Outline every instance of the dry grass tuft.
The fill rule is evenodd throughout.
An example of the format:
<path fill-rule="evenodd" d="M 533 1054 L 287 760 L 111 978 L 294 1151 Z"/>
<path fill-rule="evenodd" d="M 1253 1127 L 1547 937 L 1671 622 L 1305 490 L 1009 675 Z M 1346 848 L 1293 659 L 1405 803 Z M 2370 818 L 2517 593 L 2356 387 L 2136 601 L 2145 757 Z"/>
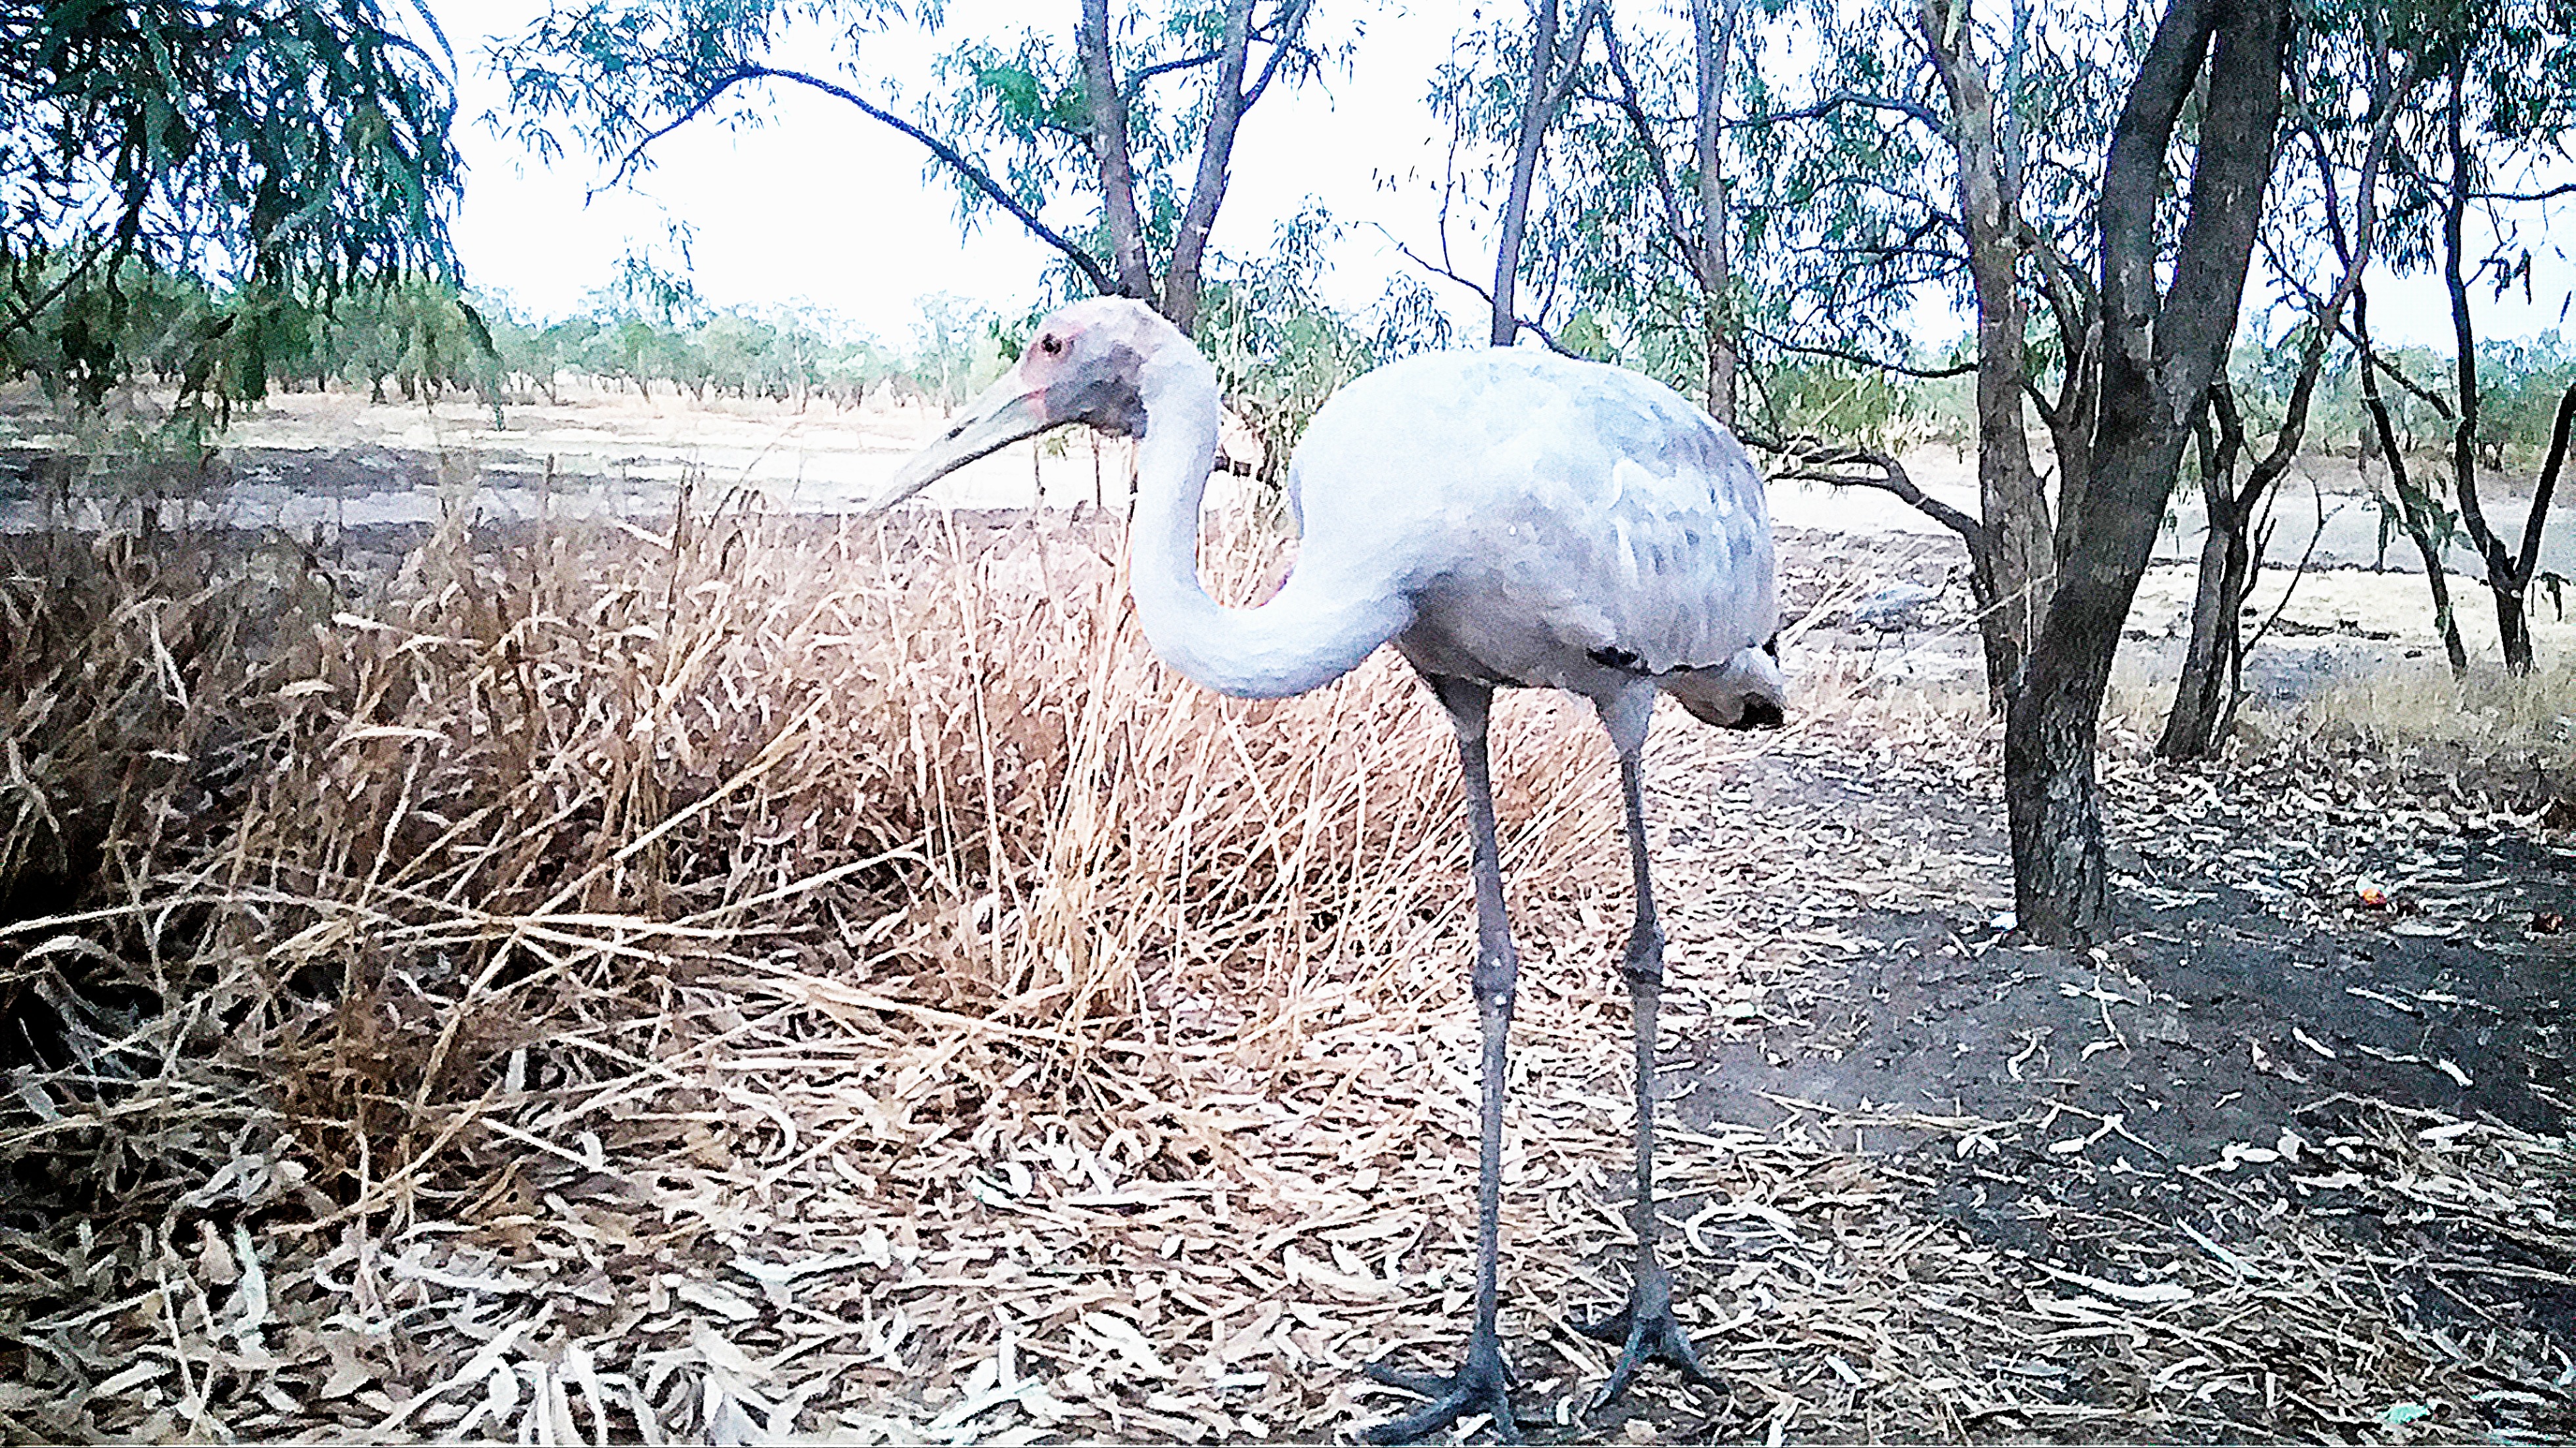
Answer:
<path fill-rule="evenodd" d="M 2225 757 L 2250 765 L 2294 759 L 2335 774 L 2359 760 L 2438 792 L 2481 796 L 2519 814 L 2543 814 L 2554 829 L 2576 826 L 2576 661 L 2547 661 L 2529 678 L 2513 678 L 2491 664 L 2477 664 L 2466 679 L 2456 678 L 2436 653 L 2418 657 L 2353 661 L 2316 675 L 2313 685 L 2287 697 L 2250 696 L 2241 711 Z M 2114 733 L 2135 737 L 2142 754 L 2158 736 L 2173 698 L 2173 680 L 2126 660 L 2113 677 L 2107 712 Z"/>
<path fill-rule="evenodd" d="M 1413 949 L 1458 909 L 1449 735 L 1399 667 L 1380 660 L 1334 688 L 1274 705 L 1221 701 L 1163 670 L 1128 622 L 1111 529 L 982 528 L 966 521 L 823 528 L 684 506 L 662 531 L 551 532 L 481 551 L 452 523 L 368 607 L 337 609 L 330 589 L 289 569 L 212 583 L 207 555 L 165 573 L 125 560 L 67 574 L 29 569 L 12 581 L 30 645 L 14 654 L 12 730 L 14 825 L 0 843 L 12 895 L 13 984 L 53 1002 L 57 1019 L 21 1034 L 62 1033 L 98 990 L 60 977 L 62 960 L 184 962 L 197 980 L 125 980 L 157 1002 L 212 992 L 225 1039 L 283 1082 L 283 1110 L 327 1168 L 318 1184 L 361 1212 L 403 1205 L 425 1158 L 455 1140 L 457 1115 L 544 1056 L 563 1019 L 638 1007 L 696 974 L 787 960 L 926 1023 L 971 1016 L 980 1042 L 1051 1089 L 1082 1091 L 1096 1067 L 1153 1073 L 1214 1044 L 1249 1062 L 1299 1049 L 1298 1004 L 1319 960 L 1354 973 Z M 1609 819 L 1602 770 L 1561 767 L 1596 746 L 1587 720 L 1544 706 L 1511 734 L 1510 778 L 1585 782 L 1519 809 L 1512 853 L 1531 890 L 1552 884 L 1550 848 Z M 1213 549 L 1219 590 L 1253 594 L 1276 570 L 1256 526 L 1238 519 Z"/>
<path fill-rule="evenodd" d="M 2437 658 L 2423 658 L 2339 678 L 2310 697 L 2263 711 L 2257 726 L 2273 739 L 2309 738 L 2329 747 L 2373 754 L 2393 764 L 2419 758 L 2437 767 L 2469 767 L 2507 792 L 2542 806 L 2555 802 L 2569 815 L 2559 825 L 2576 824 L 2576 778 L 2568 767 L 2576 758 L 2576 661 L 2547 661 L 2529 677 L 2517 678 L 2484 666 L 2464 680 L 2455 679 Z"/>

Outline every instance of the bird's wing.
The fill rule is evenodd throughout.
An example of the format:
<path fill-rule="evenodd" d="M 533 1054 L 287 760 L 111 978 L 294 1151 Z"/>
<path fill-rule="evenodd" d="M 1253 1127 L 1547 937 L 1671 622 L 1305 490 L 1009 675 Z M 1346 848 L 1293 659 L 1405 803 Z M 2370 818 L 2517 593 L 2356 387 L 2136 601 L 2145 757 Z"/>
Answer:
<path fill-rule="evenodd" d="M 1733 437 L 1672 390 L 1632 372 L 1523 350 L 1430 354 L 1374 373 L 1343 391 L 1314 421 L 1295 461 L 1307 542 L 1300 569 L 1348 573 L 1350 587 L 1400 573 L 1406 588 L 1457 599 L 1458 629 L 1536 630 L 1516 646 L 1524 651 L 1555 645 L 1649 672 L 1712 666 L 1770 638 L 1778 626 L 1774 555 L 1761 475 Z"/>

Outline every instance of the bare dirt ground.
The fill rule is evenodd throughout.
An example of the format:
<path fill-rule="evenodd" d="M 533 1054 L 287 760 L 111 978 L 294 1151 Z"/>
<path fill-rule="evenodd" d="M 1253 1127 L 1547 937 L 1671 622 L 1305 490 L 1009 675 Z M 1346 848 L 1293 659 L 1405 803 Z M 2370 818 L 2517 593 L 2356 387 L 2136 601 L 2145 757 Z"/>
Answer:
<path fill-rule="evenodd" d="M 2265 645 L 2245 742 L 2227 761 L 2173 769 L 2144 749 L 2145 706 L 2114 709 L 2105 754 L 2124 931 L 2101 949 L 2074 954 L 2010 943 L 1997 742 L 1976 698 L 1955 544 L 1887 517 L 1881 500 L 1782 499 L 1801 718 L 1754 741 L 1663 723 L 1651 756 L 1659 885 L 1673 936 L 1663 1058 L 1676 1123 L 1665 1145 L 1684 1315 L 1723 1385 L 1719 1393 L 1653 1373 L 1627 1403 L 1584 1417 L 1606 1363 L 1565 1323 L 1617 1300 L 1625 1261 L 1626 1024 L 1609 955 L 1623 909 L 1604 758 L 1563 710 L 1521 699 L 1498 728 L 1519 851 L 1584 826 L 1563 878 L 1513 901 L 1526 956 L 1507 1182 L 1507 1341 L 1526 1431 L 1555 1439 L 2557 1441 L 2576 1433 L 2576 1161 L 2567 1148 L 2567 1010 L 2576 936 L 2576 747 L 2563 732 L 2527 759 L 2337 737 L 2298 711 L 2324 691 L 2424 669 L 2420 583 L 2350 567 L 2309 575 Z M 1361 1361 L 1445 1368 L 1463 1333 L 1471 1225 L 1473 1018 L 1463 1007 L 1464 902 L 1356 962 L 1319 958 L 1257 1055 L 1151 1027 L 1100 1085 L 1070 1100 L 1036 1094 L 1029 1025 L 982 1025 L 872 975 L 865 958 L 759 953 L 652 974 L 654 1009 L 598 1008 L 496 1059 L 428 1197 L 378 1236 L 352 1204 L 306 1187 L 313 1153 L 282 1104 L 256 1105 L 188 1159 L 217 1162 L 130 1221 L 80 1190 L 102 1133 L 34 1035 L 0 1042 L 19 1104 L 0 1117 L 0 1432 L 11 1438 L 758 1439 L 792 1433 L 861 1441 L 1334 1438 L 1402 1405 L 1355 1375 Z M 459 495 L 457 451 L 340 448 L 335 414 L 241 462 L 295 498 Z M 558 480 L 767 456 L 776 417 L 708 419 L 648 446 L 615 427 L 577 470 L 574 419 L 512 464 L 555 457 Z M 428 519 L 343 514 L 315 559 L 357 596 L 400 569 Z M 2160 568 L 2132 621 L 2124 688 L 2134 703 L 2166 676 L 2187 572 Z M 855 497 L 909 438 L 854 426 L 795 466 Z M 1854 626 L 1849 610 L 1897 578 L 1948 586 L 1908 631 Z M 1059 492 L 1088 493 L 1088 454 L 1036 464 L 1074 474 Z M 2544 622 L 2543 657 L 2565 659 L 2576 630 Z M 359 492 L 352 467 L 422 480 Z M 1172 1022 L 1230 1006 L 1158 1000 Z"/>

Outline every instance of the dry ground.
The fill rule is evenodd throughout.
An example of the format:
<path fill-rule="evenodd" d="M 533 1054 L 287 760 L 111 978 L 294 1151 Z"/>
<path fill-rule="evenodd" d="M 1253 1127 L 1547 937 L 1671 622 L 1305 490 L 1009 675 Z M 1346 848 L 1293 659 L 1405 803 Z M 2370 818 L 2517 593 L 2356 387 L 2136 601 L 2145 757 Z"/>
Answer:
<path fill-rule="evenodd" d="M 11 1438 L 1040 1439 L 1330 1438 L 1399 1407 L 1357 1364 L 1444 1365 L 1463 1335 L 1474 1162 L 1463 860 L 1445 728 L 1385 660 L 1306 701 L 1220 704 L 1161 673 L 1121 617 L 1114 523 L 1010 516 L 877 532 L 733 513 L 625 525 L 343 536 L 338 563 L 288 538 L 188 559 L 123 541 L 20 540 L 10 562 L 8 888 L 0 915 L 0 1169 L 0 1432 Z M 1667 1438 L 2556 1440 L 2576 1431 L 2576 1191 L 2563 1118 L 2571 865 L 2565 677 L 2443 702 L 2390 641 L 2329 629 L 2318 665 L 2277 671 L 2228 761 L 2177 771 L 2144 760 L 2142 705 L 2115 710 L 2108 761 L 2126 932 L 2086 956 L 2008 944 L 1993 727 L 1961 688 L 1956 589 L 1907 637 L 1843 631 L 1851 602 L 1892 576 L 1943 577 L 1942 539 L 1786 533 L 1801 701 L 1793 728 L 1750 740 L 1665 720 L 1652 753 L 1656 851 L 1671 933 L 1665 1182 L 1688 1318 L 1725 1392 L 1651 1378 L 1628 1405 L 1582 1416 L 1604 1357 L 1563 1325 L 1620 1295 L 1627 1022 L 1610 961 L 1626 907 L 1607 751 L 1573 708 L 1515 698 L 1497 729 L 1524 974 L 1505 1200 L 1509 1344 L 1531 1433 Z M 1276 567 L 1235 537 L 1221 551 L 1225 586 L 1252 595 Z"/>

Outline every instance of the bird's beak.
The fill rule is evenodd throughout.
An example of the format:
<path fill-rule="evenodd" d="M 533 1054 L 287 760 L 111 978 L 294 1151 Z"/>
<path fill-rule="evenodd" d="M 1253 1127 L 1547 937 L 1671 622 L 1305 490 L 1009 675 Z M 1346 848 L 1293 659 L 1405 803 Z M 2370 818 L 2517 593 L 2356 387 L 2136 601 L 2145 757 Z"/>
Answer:
<path fill-rule="evenodd" d="M 1048 416 L 1043 390 L 1031 390 L 1014 369 L 978 398 L 946 432 L 907 461 L 884 490 L 859 512 L 862 517 L 888 510 L 954 470 L 1055 425 L 1057 420 Z"/>

